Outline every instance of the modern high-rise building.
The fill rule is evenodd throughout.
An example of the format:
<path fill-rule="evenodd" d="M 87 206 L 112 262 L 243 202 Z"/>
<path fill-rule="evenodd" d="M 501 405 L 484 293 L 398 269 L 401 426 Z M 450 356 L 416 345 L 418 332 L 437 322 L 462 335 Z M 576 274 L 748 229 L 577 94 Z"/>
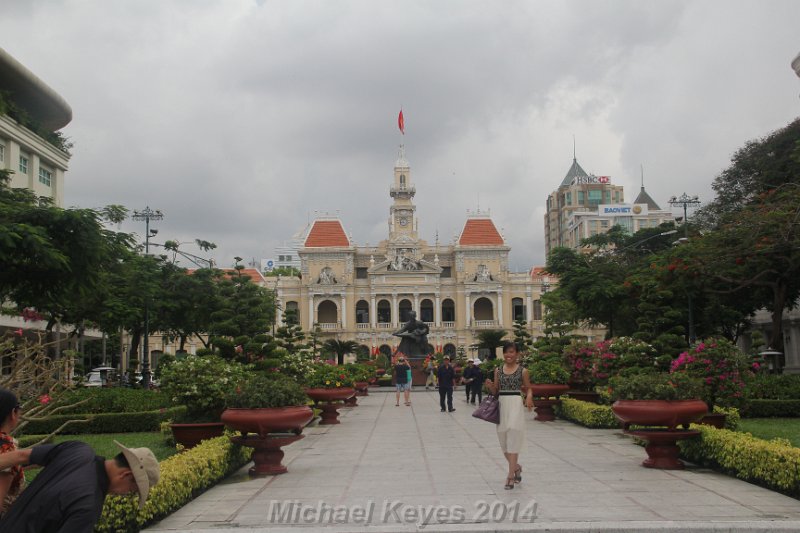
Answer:
<path fill-rule="evenodd" d="M 72 120 L 72 110 L 63 98 L 0 47 L 0 169 L 12 170 L 11 188 L 28 188 L 38 196 L 51 198 L 56 206 L 63 206 L 64 175 L 67 170 L 70 157 L 68 143 L 57 132 Z"/>
<path fill-rule="evenodd" d="M 671 211 L 663 210 L 650 196 L 642 185 L 640 193 L 631 205 L 625 203 L 623 186 L 612 184 L 610 176 L 598 176 L 587 174 L 574 158 L 571 166 L 557 190 L 550 194 L 547 199 L 547 211 L 544 219 L 546 251 L 548 255 L 556 247 L 579 248 L 583 239 L 605 232 L 615 226 L 620 226 L 630 234 L 649 227 L 656 227 L 665 222 L 675 221 Z"/>

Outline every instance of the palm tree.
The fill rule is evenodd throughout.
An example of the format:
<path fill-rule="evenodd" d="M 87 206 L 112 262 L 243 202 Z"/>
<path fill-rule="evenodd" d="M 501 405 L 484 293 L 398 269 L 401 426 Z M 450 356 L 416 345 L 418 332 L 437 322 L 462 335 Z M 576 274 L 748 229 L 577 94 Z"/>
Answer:
<path fill-rule="evenodd" d="M 496 330 L 492 329 L 479 331 L 476 335 L 478 342 L 472 345 L 473 348 L 486 349 L 489 351 L 489 359 L 496 359 L 496 348 L 502 346 L 507 332 L 501 329 Z"/>
<path fill-rule="evenodd" d="M 329 339 L 324 343 L 323 348 L 328 351 L 336 354 L 338 364 L 340 365 L 344 364 L 344 356 L 347 354 L 352 353 L 358 349 L 358 344 L 354 341 L 341 341 L 337 339 Z"/>

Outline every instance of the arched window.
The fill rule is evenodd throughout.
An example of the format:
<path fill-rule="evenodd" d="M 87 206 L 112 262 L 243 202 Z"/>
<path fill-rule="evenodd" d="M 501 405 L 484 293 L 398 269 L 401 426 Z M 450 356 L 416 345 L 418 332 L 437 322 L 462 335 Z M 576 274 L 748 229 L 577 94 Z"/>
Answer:
<path fill-rule="evenodd" d="M 385 300 L 380 300 L 377 305 L 377 323 L 392 323 L 392 316 L 391 305 L 389 301 Z"/>
<path fill-rule="evenodd" d="M 379 347 L 379 352 L 384 355 L 391 359 L 392 351 L 391 347 L 388 345 L 384 344 Z"/>
<path fill-rule="evenodd" d="M 329 324 L 338 322 L 338 312 L 336 304 L 330 300 L 325 300 L 320 302 L 317 309 L 317 322 L 321 324 Z"/>
<path fill-rule="evenodd" d="M 456 347 L 453 343 L 448 343 L 444 345 L 443 349 L 443 353 L 453 358 L 456 356 Z"/>
<path fill-rule="evenodd" d="M 522 298 L 512 298 L 512 308 L 513 312 L 512 315 L 514 321 L 523 320 L 527 320 L 526 313 L 526 309 Z"/>
<path fill-rule="evenodd" d="M 285 303 L 284 316 L 284 322 L 288 325 L 294 325 L 299 324 L 299 318 L 300 320 L 298 302 L 294 301 L 289 301 Z"/>
<path fill-rule="evenodd" d="M 442 321 L 447 322 L 455 322 L 455 305 L 453 300 L 449 298 L 445 298 L 441 303 Z"/>
<path fill-rule="evenodd" d="M 361 324 L 368 324 L 370 320 L 369 317 L 369 303 L 365 300 L 359 300 L 356 304 L 356 323 Z"/>
<path fill-rule="evenodd" d="M 487 319 L 487 321 L 494 320 L 493 304 L 491 300 L 485 297 L 480 297 L 474 303 L 474 319 L 482 321 Z"/>
<path fill-rule="evenodd" d="M 434 322 L 434 309 L 433 302 L 429 299 L 423 299 L 420 303 L 420 315 L 419 319 L 424 322 L 428 322 L 429 323 Z"/>
<path fill-rule="evenodd" d="M 404 189 L 406 186 L 406 176 L 403 174 L 401 174 L 400 177 L 400 185 L 401 189 Z"/>
<path fill-rule="evenodd" d="M 404 299 L 399 302 L 399 318 L 401 323 L 404 323 L 408 321 L 410 317 L 409 314 L 412 309 L 412 304 L 408 299 Z"/>

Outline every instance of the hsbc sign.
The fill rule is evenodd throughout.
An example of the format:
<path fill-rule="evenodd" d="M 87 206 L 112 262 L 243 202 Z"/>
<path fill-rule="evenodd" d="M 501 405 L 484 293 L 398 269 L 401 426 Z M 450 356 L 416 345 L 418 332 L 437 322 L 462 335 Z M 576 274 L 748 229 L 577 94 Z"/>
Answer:
<path fill-rule="evenodd" d="M 648 204 L 600 204 L 598 207 L 598 215 L 606 217 L 623 216 L 629 216 L 648 215 Z"/>
<path fill-rule="evenodd" d="M 572 179 L 571 185 L 594 184 L 606 184 L 610 183 L 610 176 L 600 176 L 590 175 L 588 176 L 577 176 Z"/>

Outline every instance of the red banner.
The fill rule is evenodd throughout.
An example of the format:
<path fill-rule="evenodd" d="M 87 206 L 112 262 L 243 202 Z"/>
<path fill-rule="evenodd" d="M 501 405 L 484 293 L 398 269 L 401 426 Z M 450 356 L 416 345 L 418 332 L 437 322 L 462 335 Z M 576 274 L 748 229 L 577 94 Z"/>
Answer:
<path fill-rule="evenodd" d="M 404 136 L 404 121 L 403 112 L 401 108 L 398 118 L 398 125 L 401 132 Z"/>

